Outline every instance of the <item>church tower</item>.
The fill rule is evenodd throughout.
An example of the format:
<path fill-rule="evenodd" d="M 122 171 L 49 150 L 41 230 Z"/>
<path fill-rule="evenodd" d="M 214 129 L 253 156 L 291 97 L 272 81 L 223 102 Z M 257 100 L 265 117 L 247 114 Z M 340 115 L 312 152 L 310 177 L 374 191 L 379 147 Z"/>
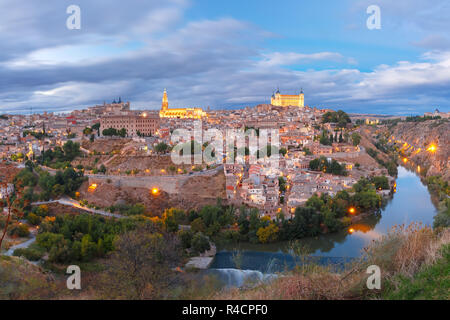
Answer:
<path fill-rule="evenodd" d="M 299 96 L 299 107 L 304 107 L 304 94 L 302 88 Z"/>
<path fill-rule="evenodd" d="M 162 110 L 167 110 L 168 108 L 168 99 L 166 89 L 164 89 L 164 91 L 162 101 Z"/>

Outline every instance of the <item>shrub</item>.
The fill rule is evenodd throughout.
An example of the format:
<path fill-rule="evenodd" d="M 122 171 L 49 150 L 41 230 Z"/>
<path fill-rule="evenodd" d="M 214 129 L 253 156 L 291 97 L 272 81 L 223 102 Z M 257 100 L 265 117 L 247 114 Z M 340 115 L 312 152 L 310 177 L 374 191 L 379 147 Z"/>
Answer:
<path fill-rule="evenodd" d="M 202 253 L 210 249 L 210 247 L 209 238 L 202 233 L 200 231 L 193 236 L 191 244 L 194 251 L 198 253 Z"/>
<path fill-rule="evenodd" d="M 189 248 L 191 248 L 191 244 L 193 236 L 193 235 L 192 231 L 188 230 L 181 230 L 177 232 L 180 239 L 182 247 L 186 249 Z"/>
<path fill-rule="evenodd" d="M 31 261 L 37 261 L 42 258 L 43 254 L 44 253 L 40 251 L 32 248 L 21 248 L 14 250 L 13 255 L 16 256 L 22 256 Z"/>
<path fill-rule="evenodd" d="M 27 237 L 29 234 L 30 233 L 27 225 L 23 224 L 15 224 L 10 228 L 8 233 L 10 236 Z"/>
<path fill-rule="evenodd" d="M 28 214 L 27 219 L 30 224 L 35 225 L 39 225 L 41 221 L 41 217 L 40 217 L 35 214 L 31 212 L 31 213 Z"/>

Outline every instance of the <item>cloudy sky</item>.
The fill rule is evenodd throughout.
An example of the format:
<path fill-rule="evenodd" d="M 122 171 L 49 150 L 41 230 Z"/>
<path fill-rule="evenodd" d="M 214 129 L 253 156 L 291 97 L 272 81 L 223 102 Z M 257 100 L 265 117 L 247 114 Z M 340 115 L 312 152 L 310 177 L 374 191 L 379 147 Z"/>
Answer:
<path fill-rule="evenodd" d="M 392 114 L 418 114 L 438 108 L 450 112 L 450 2 L 446 0 L 363 0 L 317 1 L 295 0 L 131 0 L 123 1 L 101 0 L 0 0 L 0 113 L 27 113 L 32 106 L 33 112 L 70 110 L 111 101 L 119 96 L 130 102 L 135 109 L 155 109 L 160 108 L 163 88 L 167 88 L 170 106 L 209 106 L 213 109 L 234 108 L 268 102 L 273 91 L 279 88 L 282 93 L 295 94 L 303 87 L 306 105 L 356 112 Z M 66 8 L 73 3 L 81 8 L 81 30 L 68 30 Z M 369 30 L 366 25 L 368 5 L 377 4 L 381 10 L 381 30 Z"/>

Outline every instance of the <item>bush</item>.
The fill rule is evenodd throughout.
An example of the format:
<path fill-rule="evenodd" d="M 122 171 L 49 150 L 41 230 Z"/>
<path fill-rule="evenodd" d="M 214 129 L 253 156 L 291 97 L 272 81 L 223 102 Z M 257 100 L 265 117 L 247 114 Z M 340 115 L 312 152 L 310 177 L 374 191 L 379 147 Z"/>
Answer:
<path fill-rule="evenodd" d="M 193 234 L 192 231 L 188 230 L 181 230 L 177 232 L 180 239 L 182 247 L 186 249 L 189 248 L 191 248 L 191 243 L 193 238 Z"/>
<path fill-rule="evenodd" d="M 13 255 L 16 256 L 22 256 L 31 261 L 37 261 L 41 259 L 43 255 L 43 252 L 36 249 L 30 248 L 21 248 L 14 250 Z"/>
<path fill-rule="evenodd" d="M 210 249 L 210 247 L 209 238 L 202 233 L 200 231 L 193 236 L 191 244 L 194 251 L 198 253 L 202 253 Z"/>
<path fill-rule="evenodd" d="M 32 212 L 28 214 L 27 219 L 30 224 L 35 225 L 39 225 L 41 221 L 41 217 L 40 217 Z"/>
<path fill-rule="evenodd" d="M 23 224 L 16 224 L 11 226 L 8 232 L 9 235 L 12 236 L 23 237 L 27 237 L 29 234 L 30 233 L 27 225 Z"/>

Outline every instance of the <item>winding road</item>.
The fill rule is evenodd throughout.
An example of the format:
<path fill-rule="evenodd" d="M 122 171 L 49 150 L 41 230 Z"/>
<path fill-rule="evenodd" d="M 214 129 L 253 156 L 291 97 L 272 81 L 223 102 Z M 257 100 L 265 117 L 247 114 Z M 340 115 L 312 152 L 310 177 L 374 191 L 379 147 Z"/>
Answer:
<path fill-rule="evenodd" d="M 108 212 L 103 210 L 99 210 L 86 207 L 83 206 L 79 204 L 79 202 L 75 200 L 65 196 L 57 200 L 44 201 L 40 202 L 34 202 L 30 204 L 33 205 L 40 205 L 45 204 L 58 203 L 64 205 L 69 206 L 89 212 L 96 214 L 98 214 L 109 217 L 122 218 L 126 217 L 125 216 Z"/>

